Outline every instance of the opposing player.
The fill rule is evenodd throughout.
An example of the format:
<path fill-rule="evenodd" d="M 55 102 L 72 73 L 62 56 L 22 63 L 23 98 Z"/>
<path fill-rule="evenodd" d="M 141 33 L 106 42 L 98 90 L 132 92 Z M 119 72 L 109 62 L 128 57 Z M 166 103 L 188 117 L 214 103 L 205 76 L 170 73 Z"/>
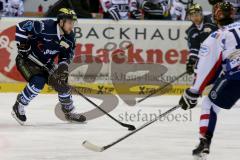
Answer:
<path fill-rule="evenodd" d="M 204 17 L 202 8 L 199 4 L 195 3 L 189 7 L 189 8 L 187 12 L 189 17 L 192 22 L 192 25 L 186 30 L 188 45 L 190 54 L 189 55 L 188 61 L 186 65 L 186 70 L 189 75 L 193 74 L 195 66 L 198 60 L 198 54 L 201 44 L 210 34 L 218 29 L 217 25 L 216 24 L 212 22 L 211 18 L 209 16 L 205 16 Z"/>
<path fill-rule="evenodd" d="M 74 25 L 77 19 L 76 15 L 74 11 L 66 8 L 61 8 L 56 21 L 50 19 L 48 20 L 38 21 L 28 20 L 18 23 L 16 29 L 16 40 L 18 43 L 18 55 L 16 59 L 16 64 L 19 71 L 28 83 L 22 92 L 18 96 L 13 108 L 12 115 L 22 126 L 26 121 L 25 108 L 40 92 L 43 88 L 45 84 L 49 82 L 58 92 L 58 96 L 64 113 L 67 120 L 71 121 L 82 122 L 87 119 L 82 115 L 74 112 L 74 107 L 71 95 L 71 91 L 67 84 L 68 74 L 68 65 L 72 60 L 74 55 L 75 41 L 73 30 Z M 56 57 L 58 57 L 58 64 L 53 63 Z"/>
<path fill-rule="evenodd" d="M 234 22 L 234 14 L 235 14 L 233 6 L 228 2 L 221 2 L 214 5 L 213 11 L 214 19 L 220 28 L 219 30 L 211 34 L 203 43 L 199 52 L 199 61 L 197 67 L 196 74 L 196 78 L 193 86 L 185 91 L 179 102 L 179 103 L 183 109 L 190 109 L 196 106 L 198 97 L 201 95 L 205 87 L 210 83 L 214 82 L 214 85 L 208 96 L 204 98 L 202 106 L 202 111 L 200 119 L 200 143 L 197 148 L 193 150 L 193 155 L 200 159 L 206 156 L 210 151 L 210 146 L 211 142 L 214 132 L 217 120 L 217 114 L 221 108 L 226 109 L 230 109 L 236 102 L 240 97 L 240 26 L 239 22 Z M 217 77 L 216 82 L 213 80 Z M 221 70 L 223 74 L 219 74 Z"/>
<path fill-rule="evenodd" d="M 225 1 L 226 2 L 230 2 L 232 4 L 236 11 L 235 18 L 235 20 L 240 20 L 240 0 L 208 0 L 211 5 L 215 5 L 216 3 Z"/>
<path fill-rule="evenodd" d="M 140 19 L 142 18 L 142 14 L 138 8 L 136 0 L 120 0 L 122 1 L 116 0 L 100 0 L 102 8 L 103 8 L 104 14 L 104 18 L 108 18 L 112 19 L 116 21 L 120 20 L 133 19 Z"/>

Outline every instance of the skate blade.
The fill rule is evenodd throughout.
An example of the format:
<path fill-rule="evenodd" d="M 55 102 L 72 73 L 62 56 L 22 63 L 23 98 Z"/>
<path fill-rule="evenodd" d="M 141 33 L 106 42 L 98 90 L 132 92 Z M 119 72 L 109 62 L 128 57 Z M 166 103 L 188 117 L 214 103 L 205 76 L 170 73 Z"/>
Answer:
<path fill-rule="evenodd" d="M 67 120 L 68 123 L 75 124 L 87 124 L 87 121 L 81 122 L 69 120 Z"/>
<path fill-rule="evenodd" d="M 25 125 L 25 122 L 20 120 L 21 119 L 17 119 L 19 118 L 17 117 L 14 111 L 12 111 L 11 114 L 14 119 L 21 125 L 23 125 L 21 126 Z"/>
<path fill-rule="evenodd" d="M 194 160 L 207 160 L 207 155 L 209 154 L 203 153 L 199 155 L 194 155 L 193 158 L 194 156 Z"/>

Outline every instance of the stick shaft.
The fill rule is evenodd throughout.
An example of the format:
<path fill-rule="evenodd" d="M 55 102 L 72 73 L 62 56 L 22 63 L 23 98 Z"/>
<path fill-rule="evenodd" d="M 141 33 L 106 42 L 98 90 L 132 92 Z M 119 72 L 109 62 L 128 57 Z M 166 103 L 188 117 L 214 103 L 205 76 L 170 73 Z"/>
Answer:
<path fill-rule="evenodd" d="M 183 73 L 168 83 L 167 83 L 163 86 L 157 89 L 156 90 L 145 97 L 137 101 L 137 103 L 139 103 L 143 101 L 152 96 L 158 92 L 164 89 L 179 79 L 187 74 L 187 72 L 185 72 Z"/>
<path fill-rule="evenodd" d="M 182 106 L 177 105 L 170 109 L 165 112 L 157 117 L 155 119 L 144 124 L 135 130 L 129 133 L 115 141 L 108 145 L 103 147 L 104 149 L 105 150 L 122 141 L 132 135 L 148 126 L 157 121 L 161 118 L 174 111 L 181 107 Z"/>
<path fill-rule="evenodd" d="M 129 124 L 126 124 L 119 121 L 111 115 L 106 111 L 100 107 L 95 103 L 88 98 L 83 94 L 76 89 L 75 87 L 71 86 L 70 86 L 72 90 L 73 90 L 82 97 L 90 103 L 101 111 L 113 120 L 121 125 L 125 127 L 129 127 Z"/>

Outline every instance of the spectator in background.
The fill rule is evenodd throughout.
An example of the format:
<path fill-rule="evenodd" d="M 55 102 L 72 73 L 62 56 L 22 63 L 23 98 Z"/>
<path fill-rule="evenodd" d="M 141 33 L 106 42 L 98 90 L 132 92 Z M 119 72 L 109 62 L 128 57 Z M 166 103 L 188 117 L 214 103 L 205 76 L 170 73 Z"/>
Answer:
<path fill-rule="evenodd" d="M 4 2 L 0 1 L 0 16 L 3 14 L 1 14 L 3 10 L 3 3 Z"/>
<path fill-rule="evenodd" d="M 171 19 L 169 11 L 170 7 L 170 5 L 167 0 L 138 0 L 139 5 L 140 7 L 144 12 L 144 19 L 159 20 L 166 19 L 164 20 Z"/>
<path fill-rule="evenodd" d="M 176 0 L 172 0 L 172 4 L 169 4 L 170 7 L 171 5 L 170 13 L 172 20 L 185 20 L 186 18 L 186 10 L 184 5 L 178 1 Z"/>
<path fill-rule="evenodd" d="M 104 13 L 103 12 L 104 17 L 103 15 L 104 18 L 109 18 L 118 21 L 118 20 L 135 19 L 140 19 L 142 18 L 142 14 L 138 8 L 137 5 L 137 1 L 135 0 L 120 0 L 122 1 L 116 0 L 99 0 L 101 1 L 101 5 Z"/>
<path fill-rule="evenodd" d="M 55 4 L 51 6 L 45 15 L 47 17 L 56 17 L 59 9 L 62 8 L 69 8 L 73 9 L 76 13 L 78 18 L 96 18 L 97 14 L 95 14 L 99 12 L 99 0 L 60 0 L 55 3 Z"/>
<path fill-rule="evenodd" d="M 0 6 L 2 6 L 2 11 L 0 8 L 1 12 L 0 11 L 1 15 L 2 16 L 15 17 L 19 16 L 23 16 L 24 11 L 24 7 L 23 2 L 22 0 L 0 0 Z"/>

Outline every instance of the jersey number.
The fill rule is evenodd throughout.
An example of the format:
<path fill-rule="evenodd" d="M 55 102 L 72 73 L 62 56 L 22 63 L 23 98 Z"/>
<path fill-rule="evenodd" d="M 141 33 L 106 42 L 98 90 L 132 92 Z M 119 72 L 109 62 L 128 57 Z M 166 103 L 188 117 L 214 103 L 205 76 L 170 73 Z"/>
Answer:
<path fill-rule="evenodd" d="M 239 35 L 236 30 L 237 29 L 232 29 L 228 31 L 232 32 L 236 40 L 237 44 L 236 49 L 240 49 L 240 39 Z M 240 31 L 240 28 L 239 29 Z"/>

